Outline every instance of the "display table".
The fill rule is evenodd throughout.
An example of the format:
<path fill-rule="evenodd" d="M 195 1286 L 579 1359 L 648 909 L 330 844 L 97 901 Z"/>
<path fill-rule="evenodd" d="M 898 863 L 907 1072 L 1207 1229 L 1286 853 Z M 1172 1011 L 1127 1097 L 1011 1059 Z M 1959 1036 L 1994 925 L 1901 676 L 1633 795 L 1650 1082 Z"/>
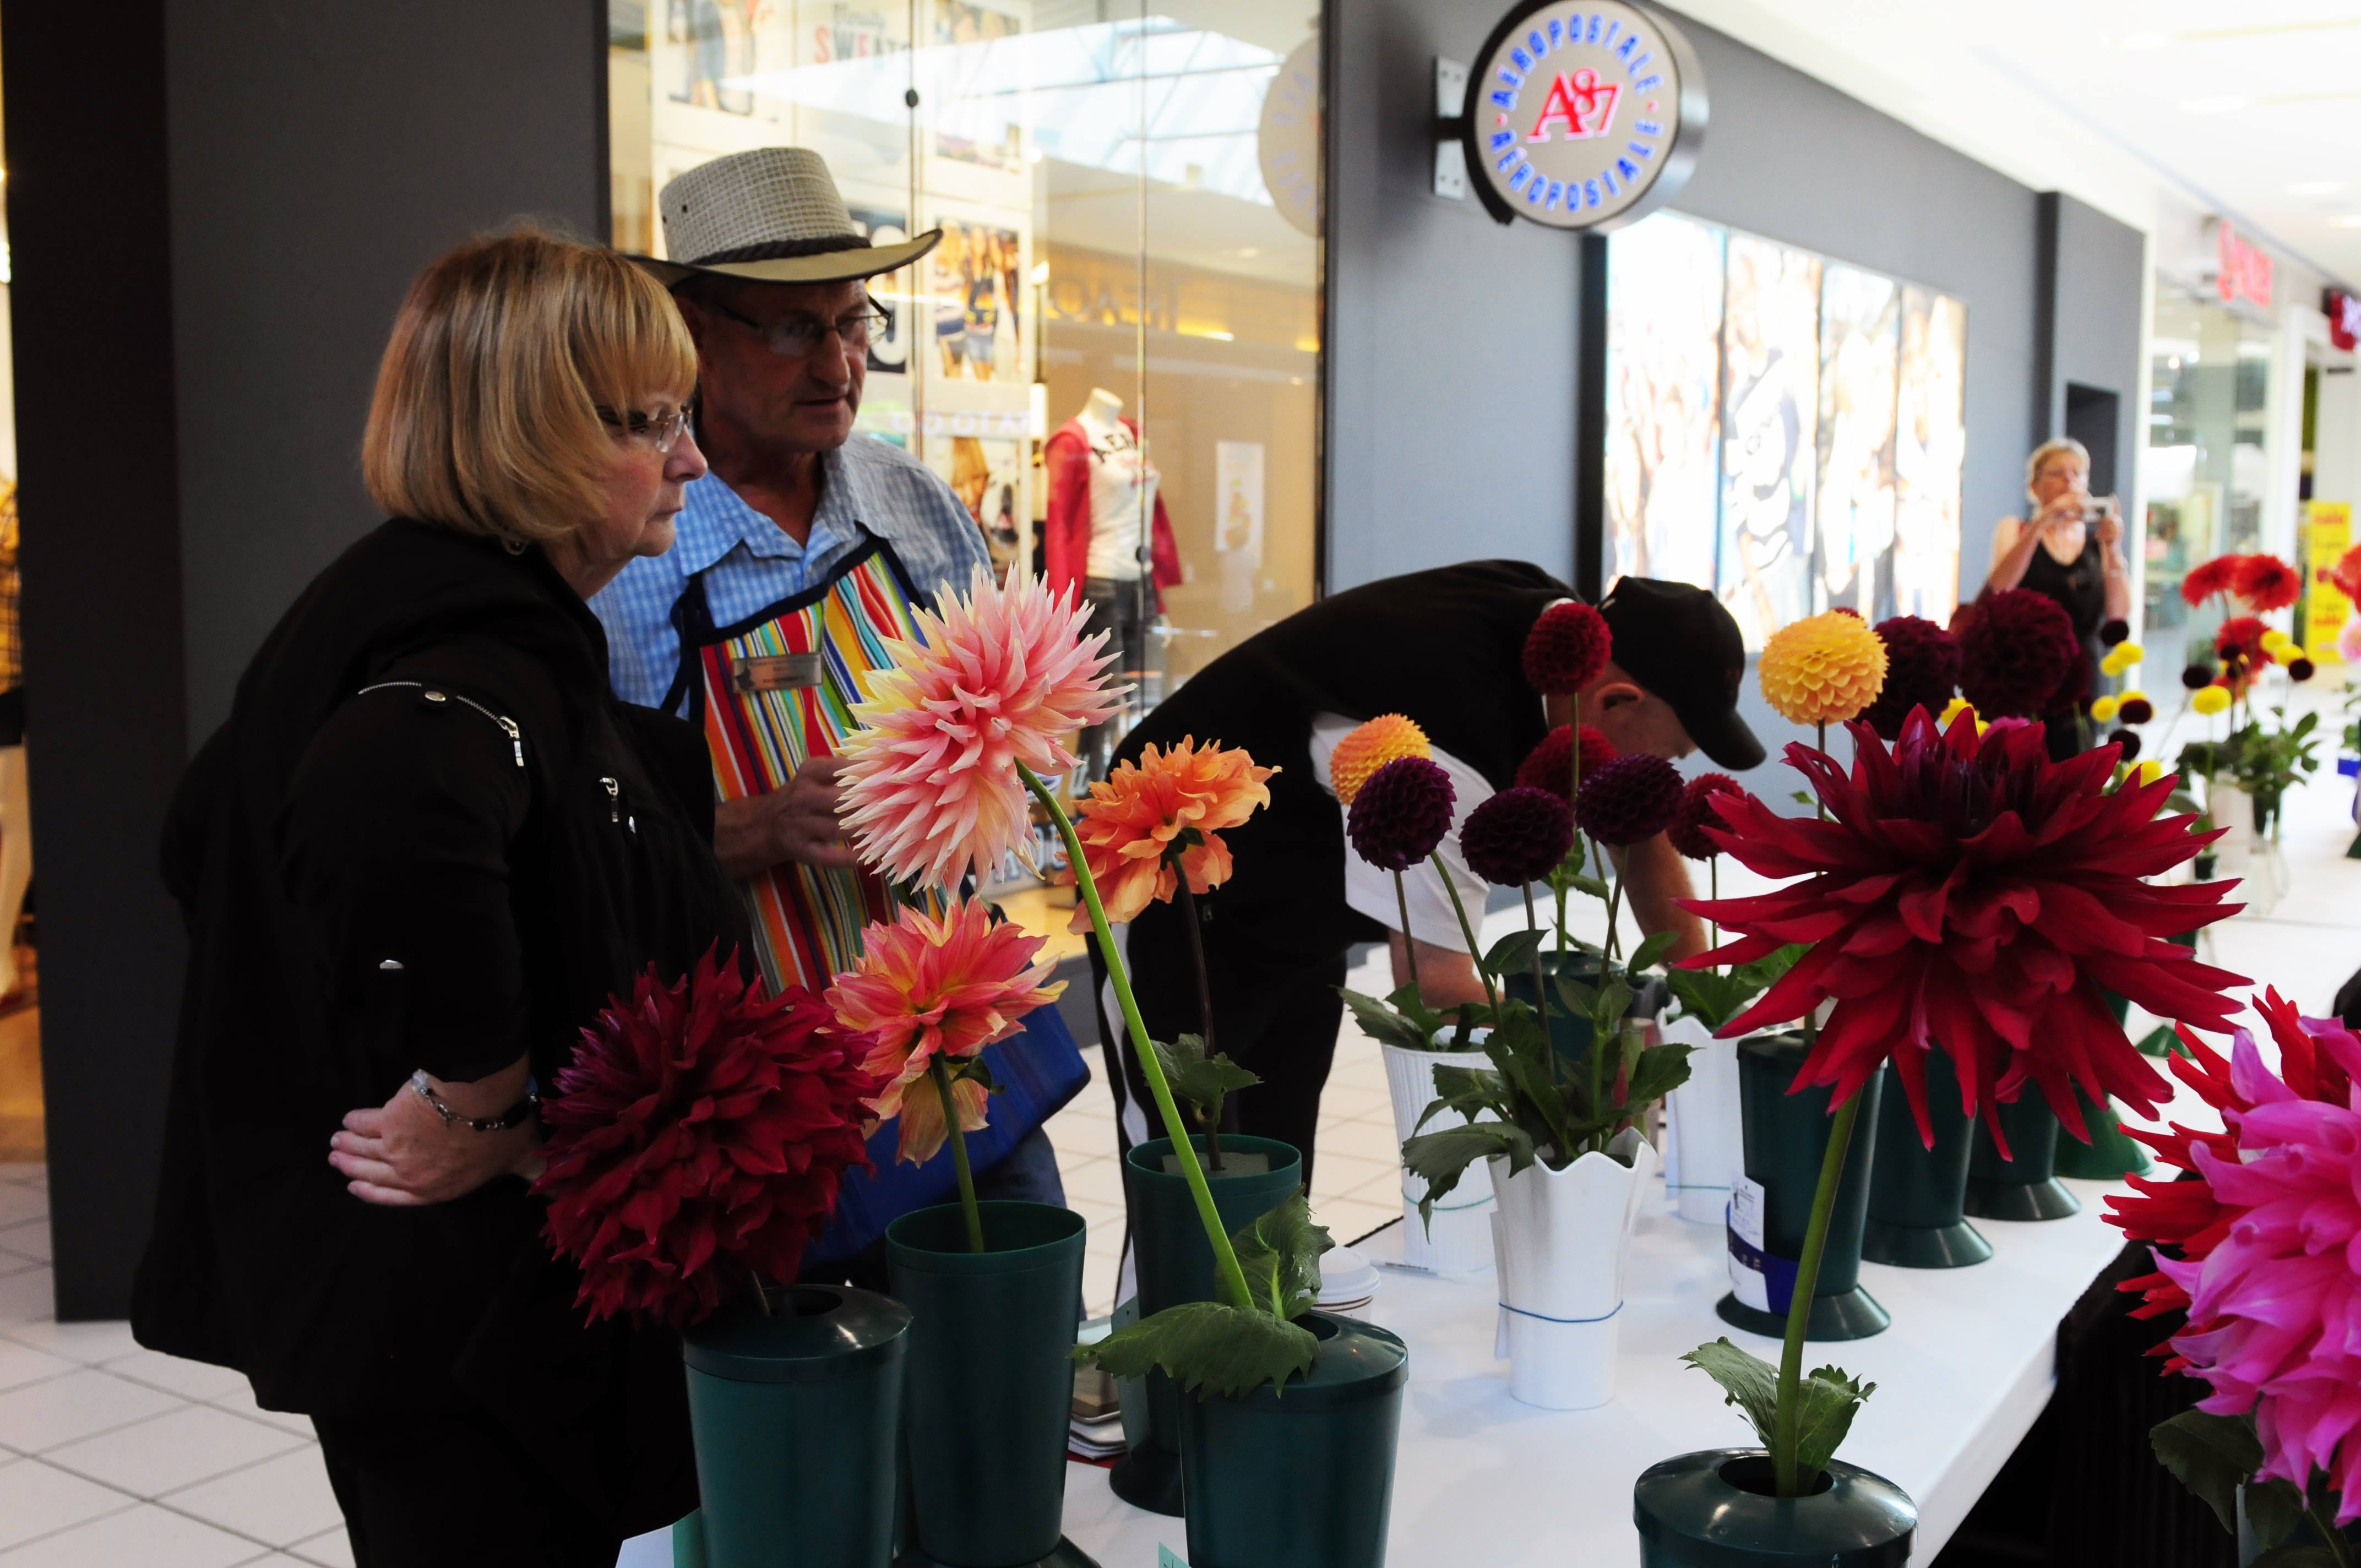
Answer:
<path fill-rule="evenodd" d="M 1501 1568 L 1636 1565 L 1639 1547 L 1631 1521 L 1632 1483 L 1653 1462 L 1683 1452 L 1752 1443 L 1751 1429 L 1707 1376 L 1676 1358 L 1722 1334 L 1775 1364 L 1780 1344 L 1725 1325 L 1712 1309 L 1727 1288 L 1722 1232 L 1669 1215 L 1660 1193 L 1650 1201 L 1632 1245 L 1615 1400 L 1591 1411 L 1548 1411 L 1520 1404 L 1507 1393 L 1506 1363 L 1492 1360 L 1497 1308 L 1491 1274 L 1436 1278 L 1400 1267 L 1401 1226 L 1389 1226 L 1356 1245 L 1385 1275 L 1367 1317 L 1403 1336 L 1411 1354 L 1392 1506 L 1389 1563 L 1409 1568 L 1466 1561 L 1477 1541 L 1484 1560 Z M 1806 1369 L 1831 1363 L 1876 1384 L 1839 1455 L 1893 1479 L 1916 1500 L 1921 1519 L 1912 1561 L 1930 1563 L 2044 1408 L 2051 1388 L 2059 1322 L 2125 1243 L 2102 1219 L 2102 1199 L 2115 1184 L 2073 1180 L 2081 1213 L 2040 1224 L 1974 1221 L 1995 1248 L 1988 1263 L 1943 1272 L 1861 1265 L 1861 1283 L 1893 1313 L 1893 1327 L 1870 1340 L 1806 1346 Z M 1160 1542 L 1185 1551 L 1185 1522 L 1136 1510 L 1112 1495 L 1104 1469 L 1071 1464 L 1065 1507 L 1067 1535 L 1107 1568 L 1154 1568 Z"/>

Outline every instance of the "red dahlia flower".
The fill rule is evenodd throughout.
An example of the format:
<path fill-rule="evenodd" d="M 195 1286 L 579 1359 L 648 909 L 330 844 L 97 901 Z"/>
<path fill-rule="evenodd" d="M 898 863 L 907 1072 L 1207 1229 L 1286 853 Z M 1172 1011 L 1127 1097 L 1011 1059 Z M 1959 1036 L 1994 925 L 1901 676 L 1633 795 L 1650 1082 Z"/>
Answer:
<path fill-rule="evenodd" d="M 792 1280 L 807 1245 L 833 1212 L 843 1170 L 869 1167 L 862 1134 L 863 1102 L 884 1084 L 855 1063 L 868 1042 L 835 1034 L 829 1008 L 799 986 L 767 999 L 709 950 L 688 978 L 665 986 L 652 969 L 640 977 L 630 1003 L 614 997 L 588 1028 L 540 1113 L 547 1134 L 544 1171 L 533 1190 L 549 1201 L 545 1233 L 555 1249 L 579 1262 L 583 1277 L 577 1299 L 594 1321 L 628 1310 L 683 1324 L 706 1317 L 753 1274 Z"/>
<path fill-rule="evenodd" d="M 2350 599 L 2361 603 L 2361 544 L 2356 544 L 2347 550 L 2327 574 L 2328 580 Z"/>
<path fill-rule="evenodd" d="M 1965 714 L 1943 732 L 1923 711 L 1912 714 L 1891 751 L 1865 724 L 1853 723 L 1850 773 L 1821 751 L 1791 743 L 1786 760 L 1810 780 L 1831 819 L 1779 817 L 1752 797 L 1717 802 L 1729 828 L 1706 830 L 1727 851 L 1762 875 L 1795 881 L 1763 895 L 1685 904 L 1742 938 L 1683 962 L 1690 969 L 1752 961 L 1793 942 L 1810 948 L 1758 1002 L 1719 1031 L 1728 1037 L 1804 1016 L 1827 999 L 1836 1004 L 1796 1079 L 1797 1088 L 1826 1083 L 1841 1104 L 1892 1058 L 1921 1130 L 1932 1144 L 1923 1091 L 1926 1052 L 1938 1047 L 1952 1058 L 1965 1111 L 1982 1110 L 1998 1140 L 1996 1103 L 2037 1083 L 2068 1129 L 2087 1138 L 2073 1089 L 2147 1110 L 2167 1089 L 2111 1015 L 2101 988 L 2125 995 L 2159 1016 L 2226 1031 L 2232 1005 L 2219 992 L 2241 978 L 2195 962 L 2188 949 L 2165 940 L 2228 916 L 2222 883 L 2157 885 L 2144 881 L 2187 861 L 2220 834 L 2191 834 L 2189 817 L 2157 817 L 2177 779 L 2110 787 L 2117 754 L 2106 746 L 2053 764 L 2039 726 L 1995 722 L 1982 737 Z"/>
<path fill-rule="evenodd" d="M 1716 806 L 1715 797 L 1724 794 L 1745 795 L 1744 787 L 1730 774 L 1709 772 L 1690 781 L 1684 789 L 1680 808 L 1667 837 L 1673 848 L 1686 860 L 1708 861 L 1720 852 L 1720 847 L 1706 835 L 1705 828 L 1727 826 Z"/>
<path fill-rule="evenodd" d="M 1903 720 L 1913 707 L 1924 707 L 1930 713 L 1940 713 L 1956 693 L 1962 661 L 1958 641 L 1947 630 L 1927 620 L 1907 615 L 1893 617 L 1877 624 L 1873 629 L 1885 646 L 1889 664 L 1884 682 L 1873 702 L 1859 717 L 1889 740 L 1898 736 Z"/>
<path fill-rule="evenodd" d="M 2218 557 L 2191 570 L 2184 576 L 2180 591 L 2185 602 L 2193 608 L 2200 606 L 2208 598 L 2231 592 L 2235 582 L 2244 557 L 2231 554 Z"/>
<path fill-rule="evenodd" d="M 2217 630 L 2215 644 L 2217 654 L 2225 660 L 2236 659 L 2251 666 L 2267 664 L 2275 661 L 2263 644 L 2263 638 L 2271 629 L 2257 617 L 2249 615 L 2231 618 L 2224 621 Z"/>
<path fill-rule="evenodd" d="M 1571 786 L 1573 759 L 1569 751 L 1573 743 L 1571 726 L 1559 725 L 1549 732 L 1520 765 L 1516 778 L 1517 785 L 1548 790 L 1564 802 Z M 1617 757 L 1617 751 L 1598 729 L 1586 725 L 1580 729 L 1581 774 L 1587 779 Z"/>
<path fill-rule="evenodd" d="M 2230 590 L 2255 613 L 2266 614 L 2292 606 L 2301 593 L 2302 576 L 2284 561 L 2268 553 L 2239 556 Z"/>
<path fill-rule="evenodd" d="M 1567 600 L 1544 609 L 1528 634 L 1522 656 L 1525 674 L 1535 689 L 1545 695 L 1576 694 L 1597 678 L 1611 654 L 1612 635 L 1605 618 L 1593 606 Z"/>
<path fill-rule="evenodd" d="M 2069 614 L 2054 600 L 2034 590 L 2016 588 L 1994 593 L 1977 606 L 1959 631 L 1960 695 L 1987 720 L 2006 717 L 2033 718 L 2048 713 L 2060 686 L 2074 678 L 2082 653 Z"/>

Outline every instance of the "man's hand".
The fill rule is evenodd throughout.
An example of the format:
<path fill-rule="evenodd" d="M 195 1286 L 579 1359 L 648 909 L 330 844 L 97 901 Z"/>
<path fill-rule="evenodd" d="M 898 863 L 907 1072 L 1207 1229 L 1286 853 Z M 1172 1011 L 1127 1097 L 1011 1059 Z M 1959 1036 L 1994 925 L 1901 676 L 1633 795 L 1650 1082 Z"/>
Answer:
<path fill-rule="evenodd" d="M 405 1082 L 382 1107 L 350 1111 L 330 1143 L 329 1163 L 347 1179 L 348 1190 L 362 1201 L 389 1206 L 422 1206 L 453 1201 L 506 1174 L 531 1178 L 540 1173 L 539 1127 L 532 1119 L 514 1128 L 485 1134 L 456 1124 L 446 1125 L 434 1109 Z M 509 1069 L 472 1083 L 430 1082 L 456 1113 L 478 1120 L 497 1116 L 523 1097 L 528 1072 L 522 1059 Z"/>
<path fill-rule="evenodd" d="M 716 816 L 715 852 L 727 873 L 744 881 L 785 861 L 833 867 L 853 866 L 857 859 L 839 823 L 841 759 L 828 757 L 808 759 L 784 788 L 758 796 L 719 805 Z"/>

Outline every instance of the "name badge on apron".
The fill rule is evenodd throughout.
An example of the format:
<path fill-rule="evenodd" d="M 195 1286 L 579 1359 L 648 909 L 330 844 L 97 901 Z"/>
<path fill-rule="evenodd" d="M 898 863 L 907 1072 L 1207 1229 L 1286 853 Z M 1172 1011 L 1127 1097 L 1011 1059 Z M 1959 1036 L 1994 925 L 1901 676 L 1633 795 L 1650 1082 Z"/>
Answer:
<path fill-rule="evenodd" d="M 822 684 L 822 658 L 818 652 L 742 657 L 731 661 L 731 687 L 741 694 L 815 688 Z"/>

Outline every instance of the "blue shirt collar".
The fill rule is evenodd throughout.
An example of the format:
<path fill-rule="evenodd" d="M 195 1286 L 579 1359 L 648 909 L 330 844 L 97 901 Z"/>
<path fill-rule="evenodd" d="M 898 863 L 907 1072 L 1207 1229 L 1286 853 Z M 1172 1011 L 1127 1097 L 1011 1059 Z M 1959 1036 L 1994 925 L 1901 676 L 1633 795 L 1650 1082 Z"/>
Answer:
<path fill-rule="evenodd" d="M 709 472 L 686 488 L 672 554 L 683 575 L 694 575 L 708 569 L 741 544 L 754 556 L 791 560 L 821 553 L 828 545 L 857 540 L 867 497 L 855 494 L 858 480 L 840 446 L 821 454 L 824 483 L 807 543 L 799 544 L 772 520 L 739 496 L 719 475 Z"/>

